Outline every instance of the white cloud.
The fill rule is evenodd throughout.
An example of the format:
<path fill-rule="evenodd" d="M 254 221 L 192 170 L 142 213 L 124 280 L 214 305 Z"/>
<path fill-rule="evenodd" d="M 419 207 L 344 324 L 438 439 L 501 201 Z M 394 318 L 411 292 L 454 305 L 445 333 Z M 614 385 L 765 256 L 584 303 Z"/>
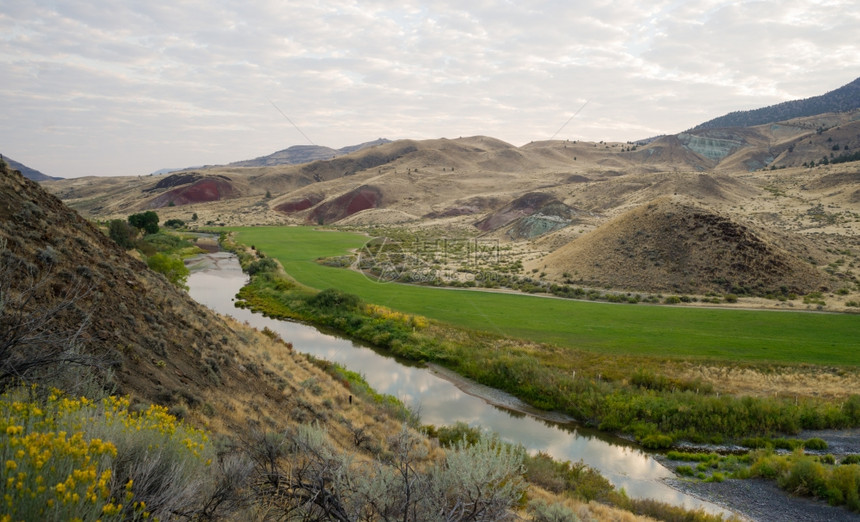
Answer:
<path fill-rule="evenodd" d="M 338 1 L 319 4 L 270 0 L 248 4 L 229 0 L 181 2 L 81 1 L 0 2 L 1 105 L 9 123 L 0 133 L 3 153 L 50 174 L 63 176 L 147 173 L 165 166 L 221 163 L 258 156 L 305 140 L 268 102 L 272 100 L 317 143 L 337 147 L 378 138 L 427 138 L 479 134 L 490 135 L 518 145 L 551 136 L 587 99 L 589 103 L 558 138 L 620 140 L 677 132 L 725 112 L 821 94 L 856 78 L 860 63 L 860 43 L 853 37 L 860 15 L 852 2 L 765 1 L 617 2 L 547 0 L 525 3 L 483 0 L 465 6 L 452 1 Z"/>

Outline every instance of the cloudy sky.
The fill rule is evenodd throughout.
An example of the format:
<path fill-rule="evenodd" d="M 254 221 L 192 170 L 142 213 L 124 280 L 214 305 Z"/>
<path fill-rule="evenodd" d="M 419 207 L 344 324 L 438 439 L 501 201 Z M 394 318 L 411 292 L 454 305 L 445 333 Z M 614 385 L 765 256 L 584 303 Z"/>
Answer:
<path fill-rule="evenodd" d="M 337 148 L 383 137 L 412 139 L 489 135 L 516 145 L 543 139 L 633 140 L 663 133 L 676 133 L 724 113 L 822 94 L 860 77 L 860 7 L 857 0 L 717 1 L 494 0 L 454 1 L 173 0 L 169 2 L 128 0 L 0 0 L 0 108 L 3 112 L 0 147 L 2 153 L 53 176 L 142 175 L 160 168 L 224 163 L 265 155 L 292 145 L 312 143 Z"/>

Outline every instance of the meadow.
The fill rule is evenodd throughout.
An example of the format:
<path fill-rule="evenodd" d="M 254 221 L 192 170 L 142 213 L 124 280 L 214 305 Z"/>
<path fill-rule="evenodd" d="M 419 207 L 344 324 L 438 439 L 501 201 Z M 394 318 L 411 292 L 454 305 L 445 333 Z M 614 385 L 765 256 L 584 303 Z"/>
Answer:
<path fill-rule="evenodd" d="M 369 238 L 355 233 L 319 230 L 309 227 L 245 227 L 226 229 L 236 233 L 237 242 L 250 245 L 281 262 L 287 272 L 300 283 L 316 289 L 336 288 L 359 296 L 366 301 L 411 314 L 419 315 L 468 329 L 504 336 L 607 354 L 728 361 L 857 366 L 860 362 L 860 335 L 860 316 L 844 314 L 743 310 L 604 303 L 540 297 L 518 294 L 442 288 L 376 282 L 355 271 L 321 265 L 316 259 L 342 255 L 365 244 Z"/>

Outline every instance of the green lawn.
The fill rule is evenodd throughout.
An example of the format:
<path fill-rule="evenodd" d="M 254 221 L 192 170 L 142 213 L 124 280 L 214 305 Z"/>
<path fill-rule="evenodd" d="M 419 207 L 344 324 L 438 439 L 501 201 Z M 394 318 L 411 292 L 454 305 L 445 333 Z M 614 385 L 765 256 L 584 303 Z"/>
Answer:
<path fill-rule="evenodd" d="M 860 315 L 791 312 L 724 310 L 586 302 L 521 295 L 446 289 L 374 282 L 353 271 L 322 266 L 314 262 L 316 258 L 340 255 L 365 243 L 367 238 L 357 234 L 316 230 L 309 227 L 254 227 L 227 229 L 236 231 L 239 242 L 251 245 L 280 261 L 288 273 L 303 284 L 320 289 L 332 287 L 359 295 L 366 301 L 464 327 L 520 338 L 607 353 L 676 357 L 697 357 L 713 359 L 844 365 L 860 365 Z"/>

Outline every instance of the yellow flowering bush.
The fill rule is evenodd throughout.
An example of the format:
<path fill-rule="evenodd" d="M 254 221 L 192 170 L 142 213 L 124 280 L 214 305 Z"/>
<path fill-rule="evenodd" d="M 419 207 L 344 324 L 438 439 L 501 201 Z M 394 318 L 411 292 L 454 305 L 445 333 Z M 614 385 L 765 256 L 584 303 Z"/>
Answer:
<path fill-rule="evenodd" d="M 366 314 L 385 320 L 395 321 L 410 327 L 421 329 L 427 327 L 427 319 L 421 316 L 407 314 L 395 311 L 383 306 L 372 304 L 364 304 Z"/>
<path fill-rule="evenodd" d="M 210 462 L 207 434 L 184 425 L 160 406 L 152 406 L 142 412 L 130 412 L 128 398 L 110 397 L 98 402 L 83 398 L 70 398 L 54 390 L 46 399 L 36 400 L 35 388 L 20 388 L 0 395 L 0 475 L 3 497 L 0 501 L 0 521 L 35 520 L 112 520 L 148 518 L 154 511 L 151 498 L 156 492 L 155 507 L 158 511 L 175 508 L 176 499 L 164 498 L 178 495 L 180 501 L 188 502 L 190 497 L 180 495 L 184 485 L 170 482 L 176 480 L 201 481 Z M 145 490 L 135 491 L 135 478 L 147 486 Z M 182 473 L 163 473 L 171 465 Z M 155 472 L 165 474 L 163 478 L 154 477 Z"/>

